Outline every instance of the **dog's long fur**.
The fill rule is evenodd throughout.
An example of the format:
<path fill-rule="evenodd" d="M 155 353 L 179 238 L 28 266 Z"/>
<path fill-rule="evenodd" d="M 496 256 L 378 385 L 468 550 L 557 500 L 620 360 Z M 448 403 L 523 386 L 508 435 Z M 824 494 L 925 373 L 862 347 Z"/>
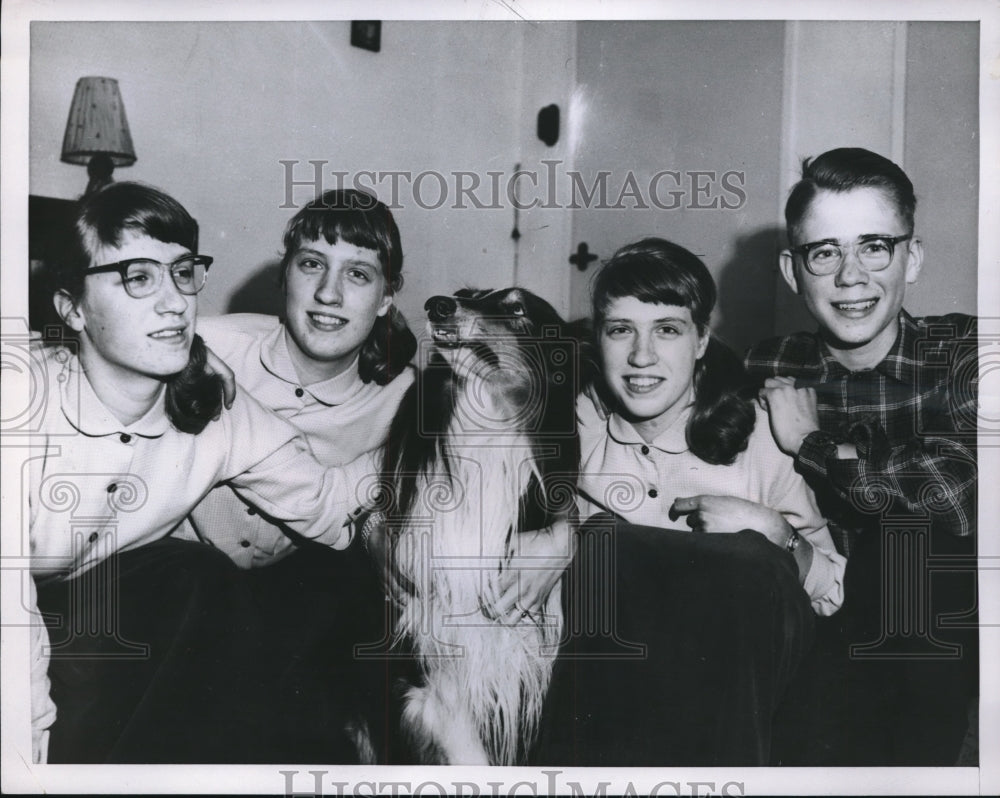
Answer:
<path fill-rule="evenodd" d="M 548 597 L 543 614 L 505 625 L 490 613 L 515 553 L 517 532 L 542 528 L 571 514 L 578 456 L 574 407 L 577 386 L 575 348 L 559 315 L 546 302 L 523 289 L 459 292 L 453 297 L 433 297 L 426 305 L 434 351 L 402 404 L 389 435 L 385 475 L 391 494 L 387 516 L 389 582 L 398 610 L 394 639 L 413 650 L 421 675 L 406 691 L 402 716 L 403 731 L 416 758 L 422 763 L 511 765 L 523 762 L 534 739 L 562 627 L 559 588 Z"/>

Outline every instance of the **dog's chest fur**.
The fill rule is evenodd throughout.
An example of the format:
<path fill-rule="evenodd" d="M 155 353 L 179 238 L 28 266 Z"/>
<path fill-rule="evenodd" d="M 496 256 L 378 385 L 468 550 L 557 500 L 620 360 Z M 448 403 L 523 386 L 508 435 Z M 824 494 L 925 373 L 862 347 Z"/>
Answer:
<path fill-rule="evenodd" d="M 485 398 L 469 399 L 464 391 L 456 404 L 453 417 L 445 434 L 438 439 L 438 455 L 432 467 L 421 472 L 417 479 L 417 500 L 398 535 L 398 562 L 413 585 L 420 601 L 431 605 L 408 608 L 428 617 L 419 619 L 404 617 L 404 631 L 436 649 L 437 633 L 425 640 L 426 620 L 442 621 L 441 610 L 471 618 L 481 615 L 481 607 L 498 599 L 497 586 L 501 570 L 511 554 L 512 537 L 517 529 L 521 500 L 528 490 L 535 472 L 530 439 L 524 433 L 509 427 Z"/>
<path fill-rule="evenodd" d="M 523 593 L 516 569 L 533 567 L 524 557 L 511 561 L 518 548 L 547 538 L 522 538 L 520 534 L 552 535 L 552 527 L 565 527 L 570 509 L 558 497 L 571 499 L 579 455 L 574 423 L 576 351 L 557 312 L 544 300 L 518 287 L 493 291 L 464 290 L 427 301 L 428 331 L 435 345 L 394 419 L 386 454 L 388 565 L 385 578 L 394 602 L 394 634 L 400 648 L 412 654 L 416 668 L 407 676 L 400 729 L 416 760 L 426 764 L 513 765 L 525 762 L 534 741 L 562 630 L 561 591 L 557 585 L 538 608 L 529 591 Z"/>
<path fill-rule="evenodd" d="M 447 433 L 438 440 L 443 456 L 417 478 L 418 501 L 397 536 L 396 565 L 414 588 L 402 605 L 396 633 L 410 638 L 416 654 L 425 662 L 426 687 L 412 692 L 407 712 L 416 728 L 430 725 L 430 718 L 413 716 L 451 705 L 450 726 L 460 728 L 455 715 L 468 712 L 468 726 L 476 730 L 492 763 L 513 764 L 523 753 L 519 744 L 532 737 L 550 676 L 552 660 L 561 633 L 560 592 L 556 588 L 548 598 L 544 619 L 524 619 L 512 625 L 499 624 L 485 612 L 499 597 L 500 578 L 509 561 L 523 496 L 537 484 L 530 439 L 523 432 L 474 422 L 484 408 L 463 407 L 460 399 Z"/>

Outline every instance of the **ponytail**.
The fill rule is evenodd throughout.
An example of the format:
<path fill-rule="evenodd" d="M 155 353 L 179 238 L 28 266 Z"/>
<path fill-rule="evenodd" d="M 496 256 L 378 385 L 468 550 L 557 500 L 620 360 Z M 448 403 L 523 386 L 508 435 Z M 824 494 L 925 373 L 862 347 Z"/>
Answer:
<path fill-rule="evenodd" d="M 168 380 L 165 395 L 166 412 L 173 426 L 183 433 L 199 434 L 209 422 L 218 416 L 222 409 L 223 382 L 222 377 L 207 370 L 207 348 L 201 336 L 195 335 L 192 342 L 189 361 L 183 370 Z"/>
<path fill-rule="evenodd" d="M 705 353 L 696 365 L 694 377 L 694 409 L 687 424 L 686 439 L 692 454 L 711 464 L 728 465 L 734 462 L 738 454 L 746 449 L 755 425 L 756 416 L 747 375 L 742 360 L 722 342 L 711 336 Z"/>

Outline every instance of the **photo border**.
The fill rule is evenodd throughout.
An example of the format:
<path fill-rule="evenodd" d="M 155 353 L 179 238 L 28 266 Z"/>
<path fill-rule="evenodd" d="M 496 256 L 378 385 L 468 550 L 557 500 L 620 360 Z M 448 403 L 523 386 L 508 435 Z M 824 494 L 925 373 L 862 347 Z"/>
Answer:
<path fill-rule="evenodd" d="M 554 786 L 567 793 L 575 782 L 586 795 L 606 788 L 607 794 L 646 793 L 659 786 L 659 794 L 984 794 L 1000 794 L 998 703 L 1000 665 L 1000 549 L 995 531 L 980 536 L 981 643 L 980 762 L 979 768 L 758 768 L 616 768 L 414 768 L 239 766 L 31 766 L 29 732 L 26 611 L 18 595 L 27 559 L 23 547 L 20 493 L 20 469 L 28 450 L 10 438 L 2 447 L 3 523 L 3 644 L 0 650 L 2 677 L 2 787 L 4 792 L 213 793 L 281 794 L 292 771 L 292 788 L 300 794 L 315 792 L 315 773 L 323 773 L 323 794 L 408 793 L 392 784 L 468 784 L 487 794 L 543 794 Z M 15 269 L 10 264 L 27 263 L 28 127 L 29 24 L 34 20 L 81 20 L 174 21 L 326 19 L 465 19 L 498 20 L 585 19 L 809 20 L 835 18 L 839 20 L 976 21 L 980 23 L 980 99 L 979 308 L 985 336 L 1000 337 L 1000 280 L 998 235 L 1000 176 L 1000 17 L 996 3 L 971 0 L 928 2 L 878 1 L 829 3 L 813 2 L 716 3 L 688 2 L 573 3 L 497 1 L 474 4 L 445 0 L 424 4 L 370 1 L 330 4 L 304 1 L 282 4 L 233 0 L 127 3 L 102 1 L 37 2 L 9 0 L 2 7 L 2 207 L 2 335 L 23 335 L 27 304 L 27 271 Z M 10 408 L 28 400 L 28 383 L 8 369 L 3 373 L 3 406 Z M 984 439 L 979 457 L 984 486 L 1000 473 L 1000 451 Z M 980 519 L 1000 518 L 1000 492 L 983 490 L 979 495 Z M 1000 388 L 994 378 L 981 384 L 991 408 L 1000 402 Z"/>

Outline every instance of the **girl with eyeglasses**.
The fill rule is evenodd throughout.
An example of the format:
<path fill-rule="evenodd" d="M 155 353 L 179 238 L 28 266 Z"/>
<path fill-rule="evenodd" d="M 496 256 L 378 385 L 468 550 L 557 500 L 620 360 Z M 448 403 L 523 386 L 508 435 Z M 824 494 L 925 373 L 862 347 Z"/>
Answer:
<path fill-rule="evenodd" d="M 195 331 L 197 298 L 212 260 L 195 252 L 196 224 L 184 208 L 163 191 L 137 183 L 116 183 L 82 199 L 56 269 L 53 302 L 69 334 L 33 352 L 33 377 L 44 398 L 35 418 L 32 444 L 40 454 L 29 462 L 30 591 L 45 619 L 32 628 L 32 705 L 34 758 L 43 762 L 255 762 L 264 724 L 255 697 L 262 677 L 256 664 L 260 643 L 234 563 L 210 546 L 168 536 L 214 485 L 226 481 L 247 503 L 302 536 L 340 549 L 349 544 L 355 485 L 375 469 L 369 457 L 335 469 L 319 466 L 299 432 L 239 389 L 230 409 L 224 406 L 220 379 L 207 366 L 208 351 Z"/>

